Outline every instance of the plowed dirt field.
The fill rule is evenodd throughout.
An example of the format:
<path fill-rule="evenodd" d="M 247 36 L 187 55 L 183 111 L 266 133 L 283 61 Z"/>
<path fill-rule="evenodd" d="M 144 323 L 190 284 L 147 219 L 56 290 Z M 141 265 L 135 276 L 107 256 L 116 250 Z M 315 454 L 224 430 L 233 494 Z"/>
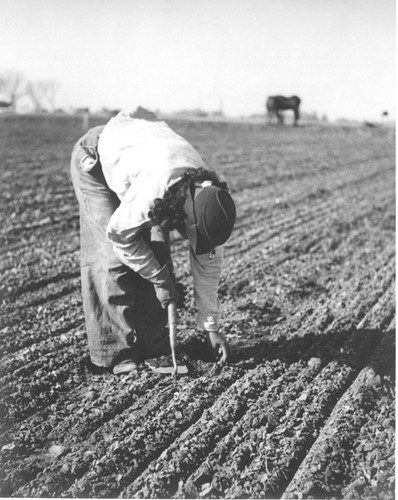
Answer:
<path fill-rule="evenodd" d="M 394 498 L 395 352 L 395 141 L 393 129 L 326 126 L 281 127 L 238 123 L 170 122 L 175 129 L 193 143 L 210 166 L 227 179 L 237 205 L 238 217 L 235 231 L 225 247 L 226 264 L 219 290 L 224 312 L 222 329 L 234 349 L 232 362 L 223 368 L 209 361 L 206 341 L 195 332 L 190 292 L 187 310 L 180 313 L 179 342 L 192 361 L 191 373 L 176 380 L 144 369 L 138 378 L 92 373 L 87 367 L 88 355 L 80 290 L 78 208 L 69 177 L 69 162 L 72 146 L 82 132 L 79 117 L 8 117 L 0 118 L 1 240 L 1 419 L 1 495 L 19 497 L 230 498 Z M 177 277 L 191 287 L 185 243 L 175 239 L 173 253 Z"/>

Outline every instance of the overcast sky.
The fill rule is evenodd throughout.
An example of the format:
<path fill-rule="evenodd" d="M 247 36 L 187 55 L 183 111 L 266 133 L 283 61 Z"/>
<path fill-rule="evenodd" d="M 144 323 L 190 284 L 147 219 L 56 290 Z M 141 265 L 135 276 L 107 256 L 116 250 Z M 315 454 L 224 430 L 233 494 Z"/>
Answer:
<path fill-rule="evenodd" d="M 226 115 L 237 116 L 263 112 L 265 97 L 271 94 L 300 95 L 304 111 L 324 113 L 331 119 L 342 117 L 364 120 L 378 120 L 382 111 L 388 110 L 394 118 L 395 36 L 395 0 L 0 0 L 0 31 L 1 35 L 0 70 L 19 69 L 31 80 L 52 79 L 61 82 L 57 97 L 57 106 L 88 106 L 94 110 L 104 106 L 114 108 L 129 107 L 140 103 L 150 108 L 166 112 L 200 107 L 206 111 L 222 109 Z"/>

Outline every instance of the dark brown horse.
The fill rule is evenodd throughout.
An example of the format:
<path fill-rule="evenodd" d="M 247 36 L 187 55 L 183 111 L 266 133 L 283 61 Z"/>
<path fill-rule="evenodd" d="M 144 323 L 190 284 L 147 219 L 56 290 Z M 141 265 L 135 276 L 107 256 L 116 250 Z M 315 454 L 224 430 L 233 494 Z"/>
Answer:
<path fill-rule="evenodd" d="M 283 125 L 284 121 L 283 111 L 288 110 L 293 110 L 294 114 L 294 125 L 296 126 L 300 117 L 299 110 L 301 99 L 296 96 L 286 97 L 279 95 L 274 96 L 269 96 L 266 102 L 267 115 L 270 122 L 272 118 L 275 115 L 279 124 Z"/>

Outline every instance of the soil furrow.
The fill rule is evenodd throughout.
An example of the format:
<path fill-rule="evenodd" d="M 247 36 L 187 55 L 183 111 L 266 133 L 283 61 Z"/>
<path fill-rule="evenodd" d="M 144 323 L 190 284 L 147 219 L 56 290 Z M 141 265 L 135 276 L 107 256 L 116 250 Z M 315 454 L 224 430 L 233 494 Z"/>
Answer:
<path fill-rule="evenodd" d="M 40 289 L 20 296 L 13 302 L 6 303 L 3 307 L 4 311 L 3 320 L 0 324 L 2 329 L 10 324 L 14 324 L 16 314 L 14 313 L 17 308 L 19 312 L 24 310 L 26 308 L 31 308 L 46 305 L 50 302 L 68 295 L 74 295 L 75 293 L 80 291 L 80 274 L 79 277 L 64 280 L 51 283 L 44 289 Z M 9 315 L 12 315 L 11 323 L 9 323 Z"/>
<path fill-rule="evenodd" d="M 327 498 L 332 496 L 348 498 L 362 498 L 376 495 L 377 498 L 394 499 L 392 480 L 394 449 L 394 432 L 390 425 L 395 419 L 394 415 L 393 378 L 395 359 L 394 336 L 396 332 L 391 330 L 385 334 L 379 346 L 366 367 L 360 372 L 353 383 L 338 402 L 323 429 L 287 487 L 282 498 L 308 498 L 312 496 Z M 378 428 L 375 436 L 374 427 Z M 371 428 L 372 435 L 367 435 Z"/>
<path fill-rule="evenodd" d="M 78 254 L 70 256 L 74 258 L 72 259 L 65 258 L 63 262 L 59 259 L 57 267 L 53 270 L 49 269 L 45 278 L 40 276 L 34 277 L 30 276 L 25 282 L 26 283 L 10 287 L 4 295 L 4 300 L 10 300 L 14 301 L 23 295 L 40 290 L 51 284 L 54 284 L 62 280 L 74 278 L 80 276 L 80 269 L 76 262 L 78 259 Z"/>
<path fill-rule="evenodd" d="M 257 231 L 254 237 L 254 241 L 246 238 L 239 246 L 239 252 L 236 250 L 230 253 L 233 255 L 255 250 L 265 244 L 269 247 L 271 243 L 276 243 L 272 249 L 274 251 L 286 245 L 293 250 L 294 248 L 295 239 L 303 239 L 303 234 L 312 235 L 314 242 L 318 239 L 327 236 L 336 226 L 336 229 L 341 228 L 341 220 L 344 220 L 346 225 L 346 230 L 357 227 L 363 221 L 373 214 L 374 210 L 373 208 L 368 209 L 369 203 L 368 195 L 363 195 L 366 197 L 358 200 L 355 208 L 357 213 L 350 212 L 349 219 L 347 215 L 347 207 L 342 205 L 338 211 L 336 203 L 333 212 L 325 209 L 325 212 L 318 210 L 311 212 L 300 220 L 300 217 L 292 218 L 291 223 L 281 227 L 274 231 Z M 328 226 L 319 225 L 319 221 L 324 218 L 325 213 L 329 213 L 330 221 Z M 391 205 L 391 201 L 386 197 L 384 192 L 383 199 L 385 205 L 379 208 L 383 209 Z M 297 245 L 296 252 L 308 252 L 308 249 L 302 248 L 302 245 Z M 315 230 L 322 231 L 321 235 L 314 233 Z M 263 238 L 259 239 L 255 237 L 263 234 Z M 359 211 L 362 205 L 365 210 Z M 334 218 L 330 217 L 331 212 Z M 344 219 L 342 218 L 344 213 Z"/>
<path fill-rule="evenodd" d="M 41 306 L 37 306 L 25 309 L 25 316 L 22 321 L 14 316 L 8 317 L 6 322 L 8 325 L 0 331 L 0 344 L 3 355 L 7 355 L 7 362 L 15 356 L 18 357 L 18 352 L 55 336 L 64 333 L 77 326 L 84 320 L 83 312 L 80 294 L 76 292 L 61 297 L 46 303 L 45 307 Z M 2 371 L 3 362 L 0 362 L 0 375 Z"/>
<path fill-rule="evenodd" d="M 269 370 L 257 369 L 249 372 L 228 388 L 223 387 L 221 391 L 217 391 L 216 397 L 209 400 L 200 393 L 194 400 L 186 400 L 183 404 L 169 405 L 165 418 L 166 424 L 158 428 L 157 422 L 149 427 L 146 433 L 140 437 L 145 441 L 144 451 L 134 449 L 138 445 L 131 444 L 130 458 L 134 457 L 133 463 L 129 460 L 130 464 L 118 469 L 122 474 L 123 478 L 115 478 L 113 474 L 101 475 L 101 478 L 93 478 L 100 483 L 101 495 L 112 495 L 128 484 L 143 471 L 150 462 L 162 453 L 167 456 L 169 447 L 184 431 L 193 425 L 197 425 L 197 421 L 202 415 L 205 409 L 210 407 L 221 394 L 222 406 L 227 406 L 230 420 L 238 417 L 245 412 L 247 399 L 256 399 L 269 381 Z M 83 490 L 73 488 L 69 491 L 73 495 L 87 493 Z M 152 445 L 154 437 L 157 441 L 157 446 L 153 450 Z M 213 383 L 207 386 L 207 390 L 213 391 Z M 223 422 L 223 417 L 218 413 L 217 420 Z M 158 420 L 162 418 L 161 413 L 156 419 Z M 161 449 L 156 450 L 162 442 Z M 99 475 L 97 470 L 95 476 Z"/>
<path fill-rule="evenodd" d="M 104 377 L 101 384 L 95 383 L 95 391 L 90 391 L 83 383 L 50 407 L 44 409 L 17 427 L 14 432 L 10 431 L 7 436 L 8 440 L 13 442 L 12 454 L 21 457 L 19 466 L 16 470 L 7 467 L 7 454 L 3 466 L 6 487 L 11 491 L 15 491 L 36 478 L 45 468 L 52 468 L 55 474 L 59 471 L 61 479 L 66 471 L 61 467 L 56 467 L 53 463 L 54 458 L 48 450 L 53 443 L 61 443 L 65 451 L 72 454 L 71 463 L 75 461 L 79 462 L 79 453 L 75 450 L 80 448 L 81 442 L 127 410 L 137 412 L 137 422 L 164 401 L 168 401 L 173 390 L 172 386 L 159 376 L 147 373 L 135 381 L 127 377 L 122 384 L 114 384 L 113 394 L 109 395 L 109 382 Z M 83 454 L 83 464 L 87 462 L 84 458 L 86 454 L 90 459 L 90 446 L 86 447 Z M 65 407 L 74 409 L 65 415 Z M 109 444 L 110 436 L 105 436 L 105 443 Z M 88 377 L 88 381 L 93 381 L 92 377 Z"/>
<path fill-rule="evenodd" d="M 379 186 L 380 190 L 387 188 L 391 190 L 391 185 L 389 182 L 389 170 L 383 171 L 378 169 L 365 177 L 360 173 L 353 173 L 348 171 L 343 183 L 340 176 L 334 176 L 336 185 L 327 186 L 323 177 L 321 186 L 315 187 L 312 185 L 313 192 L 308 193 L 308 187 L 303 188 L 302 184 L 298 184 L 293 190 L 291 185 L 291 199 L 289 196 L 290 192 L 286 190 L 286 185 L 281 186 L 282 198 L 270 193 L 269 197 L 262 187 L 258 193 L 251 191 L 250 198 L 246 197 L 242 197 L 244 201 L 238 205 L 240 208 L 237 229 L 244 228 L 239 222 L 240 218 L 248 221 L 245 225 L 253 219 L 261 215 L 266 220 L 270 219 L 271 223 L 275 210 L 281 212 L 281 216 L 285 218 L 289 216 L 284 212 L 292 210 L 291 216 L 294 220 L 294 215 L 301 206 L 307 207 L 308 202 L 311 201 L 311 204 L 323 202 L 332 203 L 332 200 L 356 191 L 360 188 L 367 190 L 369 183 L 372 182 L 373 187 Z M 259 199 L 263 201 L 264 206 L 259 206 Z M 267 202 L 268 199 L 273 200 L 273 203 Z M 273 187 L 273 193 L 275 193 L 275 187 Z"/>
<path fill-rule="evenodd" d="M 187 431 L 155 461 L 151 463 L 147 470 L 120 494 L 125 498 L 169 498 L 175 495 L 179 484 L 184 483 L 183 492 L 188 492 L 196 497 L 198 491 L 192 491 L 192 484 L 198 489 L 198 476 L 204 482 L 206 474 L 200 467 L 192 477 L 192 472 L 205 460 L 206 467 L 214 453 L 213 449 L 217 448 L 217 455 L 224 456 L 231 447 L 235 447 L 247 430 L 263 421 L 266 417 L 263 411 L 278 395 L 284 388 L 299 377 L 302 370 L 302 365 L 290 365 L 283 374 L 283 365 L 269 363 L 265 365 L 262 369 L 270 371 L 270 378 L 264 385 L 264 391 L 254 398 L 240 382 L 236 389 L 237 393 L 233 394 L 231 389 L 222 395 L 216 403 L 204 413 L 199 421 Z"/>
<path fill-rule="evenodd" d="M 314 382 L 298 400 L 289 399 L 291 405 L 286 414 L 278 423 L 275 430 L 267 432 L 264 445 L 259 447 L 258 454 L 241 474 L 235 475 L 232 485 L 225 492 L 226 497 L 240 495 L 244 492 L 256 498 L 278 496 L 281 489 L 297 463 L 314 440 L 326 417 L 333 407 L 336 401 L 357 371 L 362 359 L 370 353 L 370 345 L 365 343 L 360 357 L 354 363 L 346 364 L 341 362 L 344 360 L 333 361 L 323 369 Z M 331 385 L 325 386 L 326 378 Z"/>
<path fill-rule="evenodd" d="M 395 294 L 396 288 L 395 277 L 391 277 L 391 280 L 384 292 L 385 293 L 380 294 L 379 298 L 374 300 L 374 304 L 366 314 L 358 325 L 357 329 L 368 329 L 370 328 L 385 329 L 394 317 L 396 312 L 395 307 Z"/>
<path fill-rule="evenodd" d="M 358 284 L 355 278 L 347 281 L 345 284 L 344 289 L 328 290 L 328 296 L 317 304 L 308 305 L 313 309 L 311 313 L 307 312 L 300 323 L 297 327 L 304 331 L 315 327 L 320 332 L 327 332 L 344 328 L 346 329 L 358 325 L 383 295 L 390 285 L 392 279 L 393 263 L 391 256 L 386 254 L 386 261 L 377 269 L 376 265 L 368 275 L 363 275 L 360 286 L 361 293 L 355 293 L 358 288 Z"/>
<path fill-rule="evenodd" d="M 46 335 L 46 339 L 35 343 L 18 351 L 11 356 L 6 358 L 0 365 L 0 372 L 2 388 L 2 397 L 12 392 L 13 381 L 18 381 L 18 384 L 28 383 L 38 375 L 35 373 L 45 365 L 47 370 L 53 370 L 58 368 L 58 365 L 56 353 L 62 356 L 62 365 L 67 361 L 64 355 L 64 351 L 66 351 L 76 344 L 85 342 L 85 329 L 83 317 L 78 320 L 71 321 L 58 328 L 53 328 L 50 335 Z"/>
<path fill-rule="evenodd" d="M 34 495 L 47 496 L 64 490 L 67 496 L 86 496 L 87 487 L 97 495 L 102 490 L 106 496 L 114 490 L 117 480 L 112 463 L 116 462 L 125 475 L 135 468 L 145 468 L 145 464 L 154 453 L 161 453 L 164 447 L 195 420 L 202 411 L 222 392 L 238 378 L 242 376 L 242 371 L 236 368 L 226 369 L 210 386 L 207 379 L 188 380 L 184 377 L 175 385 L 170 381 L 173 391 L 163 405 L 155 405 L 149 408 L 143 408 L 143 414 L 139 409 L 130 413 L 129 409 L 93 433 L 83 447 L 79 445 L 77 455 L 72 452 L 65 457 L 64 463 L 58 472 L 47 480 L 46 470 L 33 483 L 25 486 L 24 491 Z M 109 430 L 118 426 L 118 435 L 116 440 L 112 439 L 113 447 L 109 447 Z M 172 419 L 175 425 L 169 425 Z M 84 453 L 91 450 L 91 454 Z"/>
<path fill-rule="evenodd" d="M 287 457 L 296 457 L 303 453 L 316 428 L 321 428 L 322 422 L 317 421 L 325 412 L 315 406 L 311 411 L 307 409 L 313 399 L 319 401 L 319 395 L 325 394 L 325 407 L 332 408 L 336 395 L 341 393 L 355 371 L 369 353 L 372 343 L 368 338 L 357 355 L 356 365 L 345 365 L 340 353 L 340 359 L 330 361 L 317 376 L 319 370 L 326 360 L 322 358 L 310 358 L 308 362 L 309 368 L 302 366 L 302 372 L 296 383 L 286 387 L 286 394 L 278 390 L 276 400 L 262 406 L 263 413 L 256 426 L 248 427 L 246 436 L 238 431 L 236 442 L 232 445 L 226 437 L 227 446 L 222 442 L 185 484 L 177 496 L 200 497 L 204 496 L 233 498 L 245 496 L 261 498 L 265 490 L 265 498 L 276 497 L 276 479 L 281 480 L 292 465 L 287 466 Z M 286 446 L 282 447 L 283 457 L 272 455 L 269 459 L 266 455 L 278 447 L 279 440 L 285 440 Z M 334 378 L 336 383 L 329 390 L 324 384 L 324 379 Z M 256 492 L 256 488 L 261 488 L 269 482 L 263 492 Z M 298 394 L 302 391 L 298 398 L 294 397 L 296 389 Z M 289 452 L 289 447 L 294 445 L 294 450 Z M 313 383 L 309 381 L 316 375 Z M 311 376 L 311 370 L 316 370 Z M 269 357 L 274 358 L 275 354 Z"/>
<path fill-rule="evenodd" d="M 236 468 L 228 484 L 224 475 L 223 494 L 227 497 L 240 497 L 245 494 L 253 498 L 277 498 L 300 459 L 312 444 L 316 436 L 323 424 L 327 415 L 354 376 L 353 370 L 346 366 L 341 366 L 335 362 L 324 368 L 307 392 L 303 394 L 302 400 L 291 401 L 292 406 L 278 423 L 277 427 L 268 432 L 267 426 L 259 431 L 260 435 L 255 442 L 253 451 L 249 449 L 249 453 L 254 455 L 247 467 L 245 463 L 245 453 L 242 457 L 241 461 L 237 460 L 240 451 L 236 451 L 235 464 Z M 262 447 L 260 436 L 264 436 L 264 443 Z M 330 384 L 325 391 L 325 380 Z"/>
<path fill-rule="evenodd" d="M 81 370 L 85 364 L 85 360 L 84 356 L 86 349 L 84 334 L 79 338 L 77 336 L 73 346 L 73 353 L 70 353 L 71 349 L 67 347 L 59 351 L 56 358 L 45 357 L 40 369 L 32 372 L 32 376 L 27 378 L 23 381 L 16 380 L 14 386 L 13 391 L 3 397 L 0 402 L 0 407 L 2 418 L 2 430 L 6 431 L 17 422 L 21 422 L 34 413 L 49 405 L 53 404 L 60 396 L 64 392 L 70 391 L 78 383 L 74 378 L 70 376 L 71 371 L 77 370 Z M 52 371 L 48 371 L 45 362 L 46 360 L 50 365 L 53 358 L 55 360 Z"/>
<path fill-rule="evenodd" d="M 79 218 L 78 214 L 62 218 L 55 217 L 54 220 L 48 220 L 50 216 L 47 216 L 45 220 L 37 224 L 31 224 L 26 226 L 14 227 L 9 230 L 6 234 L 0 236 L 0 242 L 3 247 L 7 247 L 8 251 L 17 251 L 22 248 L 26 248 L 26 242 L 39 235 L 43 239 L 51 239 L 53 238 L 62 239 L 66 232 L 71 232 L 76 235 L 78 230 Z"/>

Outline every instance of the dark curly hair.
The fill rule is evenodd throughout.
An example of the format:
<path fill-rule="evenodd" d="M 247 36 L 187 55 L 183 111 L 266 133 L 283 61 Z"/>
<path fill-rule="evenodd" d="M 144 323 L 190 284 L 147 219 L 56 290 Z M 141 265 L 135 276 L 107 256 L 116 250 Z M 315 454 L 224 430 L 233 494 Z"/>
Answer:
<path fill-rule="evenodd" d="M 163 227 L 168 230 L 173 230 L 182 226 L 187 214 L 184 211 L 184 206 L 187 194 L 187 191 L 192 184 L 199 184 L 207 180 L 212 181 L 213 185 L 227 191 L 228 190 L 226 182 L 220 181 L 215 172 L 201 168 L 194 171 L 185 172 L 182 179 L 181 179 L 167 190 L 163 198 L 155 198 L 152 210 L 149 211 L 149 216 L 154 223 Z"/>

